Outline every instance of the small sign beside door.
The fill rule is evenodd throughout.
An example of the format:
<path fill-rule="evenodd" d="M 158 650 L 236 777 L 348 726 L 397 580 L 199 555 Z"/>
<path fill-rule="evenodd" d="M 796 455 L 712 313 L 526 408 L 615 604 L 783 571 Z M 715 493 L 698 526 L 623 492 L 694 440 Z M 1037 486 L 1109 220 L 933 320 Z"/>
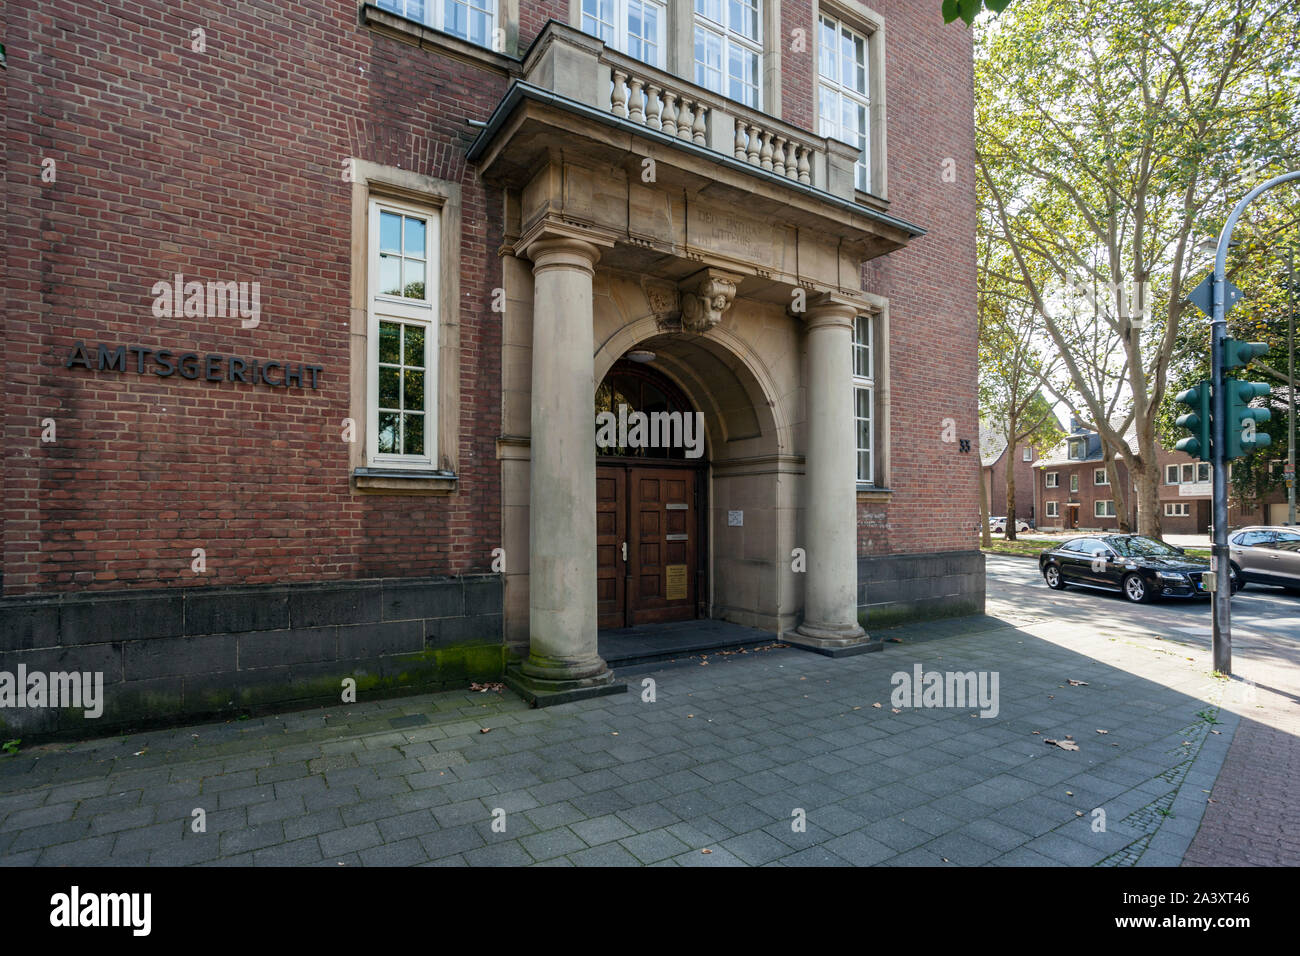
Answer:
<path fill-rule="evenodd" d="M 665 600 L 682 600 L 687 598 L 687 565 L 683 564 L 665 565 Z"/>
<path fill-rule="evenodd" d="M 743 510 L 728 510 L 728 527 L 739 527 L 743 526 Z"/>

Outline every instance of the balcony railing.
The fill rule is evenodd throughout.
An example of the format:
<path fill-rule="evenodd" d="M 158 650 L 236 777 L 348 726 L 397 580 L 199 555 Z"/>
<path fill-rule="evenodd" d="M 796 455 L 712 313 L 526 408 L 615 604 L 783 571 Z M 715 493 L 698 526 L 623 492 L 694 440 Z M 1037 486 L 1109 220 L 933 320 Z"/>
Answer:
<path fill-rule="evenodd" d="M 602 41 L 554 21 L 547 26 L 525 60 L 522 80 L 575 100 L 652 131 L 705 148 L 783 178 L 850 200 L 854 199 L 856 150 L 849 144 L 810 133 L 607 47 Z"/>

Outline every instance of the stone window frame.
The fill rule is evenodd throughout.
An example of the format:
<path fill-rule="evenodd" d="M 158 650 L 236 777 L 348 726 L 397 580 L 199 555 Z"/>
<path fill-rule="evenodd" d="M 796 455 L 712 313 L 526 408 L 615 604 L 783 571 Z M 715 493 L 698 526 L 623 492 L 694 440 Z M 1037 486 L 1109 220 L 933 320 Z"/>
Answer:
<path fill-rule="evenodd" d="M 496 0 L 496 24 L 492 45 L 482 46 L 447 32 L 380 7 L 373 2 L 360 4 L 359 19 L 364 26 L 426 49 L 434 50 L 458 60 L 489 68 L 510 75 L 518 73 L 519 64 L 519 0 Z"/>
<path fill-rule="evenodd" d="M 694 52 L 694 40 L 701 30 L 713 35 L 720 40 L 722 58 L 721 73 L 723 89 L 714 89 L 696 79 L 696 83 L 723 96 L 727 96 L 731 78 L 729 70 L 730 60 L 729 51 L 733 46 L 749 54 L 757 54 L 754 91 L 755 102 L 748 105 L 757 110 L 763 104 L 764 72 L 763 68 L 765 47 L 767 42 L 766 26 L 764 22 L 764 0 L 752 0 L 756 16 L 757 37 L 749 37 L 735 28 L 730 21 L 731 0 L 714 0 L 721 9 L 724 23 L 717 21 L 696 9 L 696 0 L 691 0 L 692 14 L 692 78 L 696 77 L 701 64 Z M 738 0 L 747 7 L 751 0 Z"/>
<path fill-rule="evenodd" d="M 351 159 L 352 184 L 349 414 L 354 440 L 349 443 L 350 484 L 354 493 L 413 494 L 448 494 L 457 492 L 460 421 L 460 292 L 462 193 L 460 184 L 355 158 Z M 434 315 L 436 323 L 436 392 L 432 400 L 437 420 L 433 426 L 438 460 L 426 469 L 373 463 L 368 460 L 370 408 L 369 404 L 371 315 L 369 292 L 370 261 L 370 211 L 375 198 L 427 212 L 440 220 L 436 267 L 440 280 Z"/>
<path fill-rule="evenodd" d="M 1059 500 L 1051 500 L 1045 501 L 1045 517 L 1054 518 L 1060 518 L 1059 504 Z"/>
<path fill-rule="evenodd" d="M 760 15 L 760 32 L 762 47 L 760 63 L 760 102 L 756 108 L 774 118 L 781 118 L 781 61 L 782 55 L 781 0 L 761 0 Z M 667 8 L 665 54 L 664 62 L 658 68 L 677 77 L 686 83 L 695 85 L 694 74 L 694 31 L 695 19 L 694 0 L 664 0 Z M 581 0 L 568 0 L 568 24 L 581 32 L 582 15 Z M 520 0 L 507 0 L 517 5 Z"/>
<path fill-rule="evenodd" d="M 818 60 L 820 47 L 816 37 L 822 14 L 842 21 L 846 26 L 862 34 L 867 40 L 868 74 L 868 141 L 870 180 L 867 191 L 857 190 L 857 201 L 867 203 L 888 202 L 887 146 L 886 23 L 884 16 L 857 0 L 813 0 L 808 46 L 812 59 L 811 106 L 814 130 L 820 129 L 819 86 L 820 70 Z"/>
<path fill-rule="evenodd" d="M 659 28 L 655 44 L 660 52 L 661 62 L 651 62 L 638 57 L 631 53 L 627 45 L 616 42 L 607 44 L 612 48 L 657 69 L 666 69 L 672 45 L 672 34 L 669 22 L 670 18 L 669 12 L 670 0 L 638 0 L 643 6 L 647 5 L 660 7 Z M 614 6 L 613 14 L 615 21 L 613 25 L 616 37 L 621 40 L 625 40 L 628 33 L 628 4 L 631 0 L 606 0 Z M 575 0 L 577 11 L 576 29 L 582 30 L 583 8 L 584 0 Z M 598 5 L 602 0 L 594 0 Z"/>
<path fill-rule="evenodd" d="M 888 500 L 892 495 L 892 484 L 890 408 L 890 313 L 889 300 L 885 297 L 863 292 L 864 301 L 859 313 L 871 316 L 871 347 L 873 364 L 872 399 L 873 481 L 869 483 L 856 481 L 859 500 Z"/>

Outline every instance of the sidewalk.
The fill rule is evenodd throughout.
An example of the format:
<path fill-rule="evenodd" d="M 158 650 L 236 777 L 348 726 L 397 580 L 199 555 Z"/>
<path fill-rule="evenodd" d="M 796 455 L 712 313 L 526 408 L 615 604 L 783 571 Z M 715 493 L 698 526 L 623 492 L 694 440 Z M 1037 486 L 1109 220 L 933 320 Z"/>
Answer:
<path fill-rule="evenodd" d="M 977 617 L 894 629 L 883 653 L 834 660 L 790 648 L 746 651 L 622 672 L 630 692 L 536 711 L 502 693 L 448 693 L 27 750 L 0 761 L 0 864 L 636 865 L 981 865 L 1177 865 L 1195 834 L 1237 723 L 1236 714 L 1218 705 L 1224 684 L 1209 679 L 1205 652 L 1170 641 L 1043 620 Z M 891 676 L 919 664 L 927 671 L 998 671 L 1000 714 L 980 719 L 974 707 L 893 708 Z M 1045 744 L 1048 739 L 1077 741 L 1077 752 Z M 201 809 L 207 830 L 193 832 Z"/>

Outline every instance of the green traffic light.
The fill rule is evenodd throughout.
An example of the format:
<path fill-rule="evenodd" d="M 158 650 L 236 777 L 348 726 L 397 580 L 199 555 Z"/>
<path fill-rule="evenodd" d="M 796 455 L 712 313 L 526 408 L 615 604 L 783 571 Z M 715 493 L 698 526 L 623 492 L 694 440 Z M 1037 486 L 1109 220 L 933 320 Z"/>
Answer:
<path fill-rule="evenodd" d="M 1243 457 L 1257 449 L 1271 446 L 1271 436 L 1256 430 L 1257 423 L 1271 421 L 1271 411 L 1266 408 L 1253 408 L 1248 405 L 1254 399 L 1269 396 L 1272 387 L 1265 383 L 1247 382 L 1225 377 L 1225 406 L 1227 426 L 1225 430 L 1226 448 L 1226 458 L 1231 459 Z M 1250 345 L 1258 343 L 1239 343 Z"/>
<path fill-rule="evenodd" d="M 1178 417 L 1176 421 L 1177 426 L 1192 431 L 1192 436 L 1180 439 L 1175 445 L 1176 449 L 1202 461 L 1210 461 L 1210 382 L 1204 381 L 1177 394 L 1174 401 L 1178 404 L 1189 407 L 1194 410 Z"/>
<path fill-rule="evenodd" d="M 1269 347 L 1266 343 L 1258 342 L 1245 342 L 1227 337 L 1224 341 L 1224 370 L 1241 367 L 1246 365 L 1255 358 L 1260 357 L 1268 353 Z"/>

